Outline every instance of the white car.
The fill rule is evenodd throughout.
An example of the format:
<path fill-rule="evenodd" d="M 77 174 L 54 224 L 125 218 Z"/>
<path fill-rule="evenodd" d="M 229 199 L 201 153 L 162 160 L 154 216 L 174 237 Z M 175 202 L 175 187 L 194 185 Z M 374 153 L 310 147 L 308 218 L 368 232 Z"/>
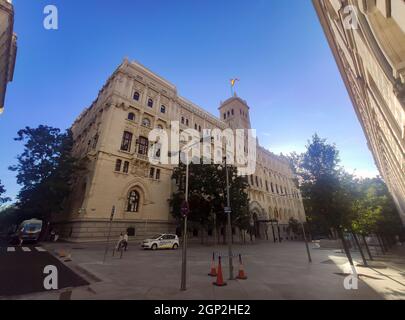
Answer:
<path fill-rule="evenodd" d="M 171 234 L 159 234 L 149 239 L 144 240 L 141 245 L 143 249 L 150 249 L 154 250 L 161 249 L 171 249 L 176 250 L 179 246 L 179 239 L 177 235 Z"/>

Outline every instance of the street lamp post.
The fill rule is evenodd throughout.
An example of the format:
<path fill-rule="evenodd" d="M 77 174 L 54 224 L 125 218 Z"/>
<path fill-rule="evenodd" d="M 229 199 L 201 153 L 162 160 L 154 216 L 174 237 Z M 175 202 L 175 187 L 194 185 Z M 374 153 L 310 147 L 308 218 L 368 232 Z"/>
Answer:
<path fill-rule="evenodd" d="M 184 291 L 186 290 L 187 270 L 187 229 L 188 209 L 189 211 L 188 204 L 188 195 L 189 165 L 187 161 L 186 168 L 186 176 L 185 197 L 185 202 L 182 207 L 182 214 L 184 218 L 183 242 L 182 255 L 182 262 L 181 283 L 181 290 Z"/>
<path fill-rule="evenodd" d="M 304 239 L 306 247 L 308 258 L 309 262 L 312 263 L 312 260 L 309 247 L 306 235 L 304 224 L 302 221 L 301 223 L 303 234 Z"/>
<path fill-rule="evenodd" d="M 309 262 L 312 263 L 312 260 L 309 247 L 308 242 L 306 235 L 304 224 L 304 222 L 301 222 L 301 226 L 303 233 L 304 240 L 306 247 L 306 249 L 308 257 Z M 286 196 L 290 196 L 293 194 L 286 194 L 282 196 L 288 197 Z"/>
<path fill-rule="evenodd" d="M 189 211 L 188 197 L 189 183 L 189 162 L 187 158 L 186 165 L 186 174 L 185 197 L 185 201 L 182 207 L 182 213 L 184 220 L 183 240 L 182 257 L 181 283 L 181 291 L 185 291 L 187 288 L 186 284 L 187 278 L 187 223 Z M 201 139 L 197 142 L 188 147 L 188 151 L 189 150 L 196 145 L 200 143 L 205 141 L 207 138 L 211 139 L 210 137 L 206 137 Z M 179 158 L 181 153 L 179 151 Z"/>
<path fill-rule="evenodd" d="M 229 177 L 226 159 L 226 156 L 225 158 L 225 164 L 226 178 L 227 200 L 227 208 L 224 210 L 227 215 L 227 224 L 228 234 L 227 238 L 228 244 L 229 266 L 229 280 L 233 280 L 234 279 L 233 272 L 233 263 L 232 242 L 232 236 L 231 215 L 230 193 Z"/>
<path fill-rule="evenodd" d="M 107 241 L 104 254 L 103 263 L 104 265 L 106 258 L 106 256 L 108 252 L 110 239 L 111 233 L 111 229 L 114 216 L 115 212 L 115 206 L 113 206 L 112 209 L 110 217 L 109 228 L 108 234 Z"/>

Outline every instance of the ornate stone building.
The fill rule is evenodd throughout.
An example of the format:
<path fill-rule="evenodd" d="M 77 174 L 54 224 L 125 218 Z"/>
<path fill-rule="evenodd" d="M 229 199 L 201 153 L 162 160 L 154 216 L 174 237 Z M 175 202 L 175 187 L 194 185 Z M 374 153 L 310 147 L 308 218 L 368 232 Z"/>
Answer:
<path fill-rule="evenodd" d="M 170 129 L 172 121 L 178 121 L 181 130 L 191 128 L 201 133 L 204 129 L 250 128 L 249 107 L 245 101 L 235 96 L 222 103 L 219 109 L 221 117 L 217 118 L 191 102 L 179 96 L 175 86 L 138 63 L 124 60 L 108 80 L 91 106 L 78 117 L 72 126 L 74 141 L 74 155 L 85 160 L 87 164 L 87 173 L 77 178 L 74 190 L 66 205 L 67 209 L 55 222 L 60 230 L 62 237 L 70 241 L 105 240 L 112 206 L 116 206 L 112 231 L 114 236 L 128 228 L 135 233 L 135 238 L 140 239 L 158 232 L 175 232 L 176 227 L 170 213 L 169 200 L 175 188 L 175 183 L 171 180 L 173 165 L 154 165 L 150 162 L 147 154 L 151 144 L 148 140 L 149 132 L 154 128 Z M 256 228 L 257 237 L 270 239 L 289 236 L 286 229 L 289 219 L 293 217 L 300 221 L 305 221 L 305 214 L 300 194 L 293 181 L 294 177 L 287 160 L 258 146 L 256 172 L 249 179 L 250 208 L 252 223 Z"/>
<path fill-rule="evenodd" d="M 317 12 L 351 99 L 359 120 L 362 126 L 368 142 L 368 146 L 374 156 L 375 162 L 393 197 L 404 223 L 405 223 L 405 0 L 312 0 Z"/>
<path fill-rule="evenodd" d="M 14 20 L 14 12 L 11 0 L 0 0 L 0 115 L 4 109 L 5 98 L 7 86 L 7 83 L 13 80 L 15 61 L 17 48 L 16 43 L 16 36 L 13 32 Z"/>

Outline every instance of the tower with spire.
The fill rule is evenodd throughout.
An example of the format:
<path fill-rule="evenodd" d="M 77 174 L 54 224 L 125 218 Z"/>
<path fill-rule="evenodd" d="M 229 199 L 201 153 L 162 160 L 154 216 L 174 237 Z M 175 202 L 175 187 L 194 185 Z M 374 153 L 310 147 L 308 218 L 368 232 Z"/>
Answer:
<path fill-rule="evenodd" d="M 221 102 L 219 109 L 220 115 L 221 120 L 225 122 L 232 130 L 239 129 L 251 129 L 251 125 L 249 111 L 249 107 L 246 101 L 238 97 L 235 93 L 232 97 L 228 99 L 224 102 Z"/>

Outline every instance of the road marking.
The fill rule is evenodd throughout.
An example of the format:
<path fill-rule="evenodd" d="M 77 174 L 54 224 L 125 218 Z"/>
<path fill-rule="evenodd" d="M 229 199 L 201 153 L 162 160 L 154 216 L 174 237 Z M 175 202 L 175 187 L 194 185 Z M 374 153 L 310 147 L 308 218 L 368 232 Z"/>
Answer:
<path fill-rule="evenodd" d="M 22 247 L 22 250 L 25 252 L 31 252 L 31 249 L 27 247 Z"/>
<path fill-rule="evenodd" d="M 36 250 L 40 252 L 46 252 L 47 250 L 41 247 L 35 247 Z"/>
<path fill-rule="evenodd" d="M 15 252 L 15 247 L 8 247 L 7 250 L 7 252 Z"/>

